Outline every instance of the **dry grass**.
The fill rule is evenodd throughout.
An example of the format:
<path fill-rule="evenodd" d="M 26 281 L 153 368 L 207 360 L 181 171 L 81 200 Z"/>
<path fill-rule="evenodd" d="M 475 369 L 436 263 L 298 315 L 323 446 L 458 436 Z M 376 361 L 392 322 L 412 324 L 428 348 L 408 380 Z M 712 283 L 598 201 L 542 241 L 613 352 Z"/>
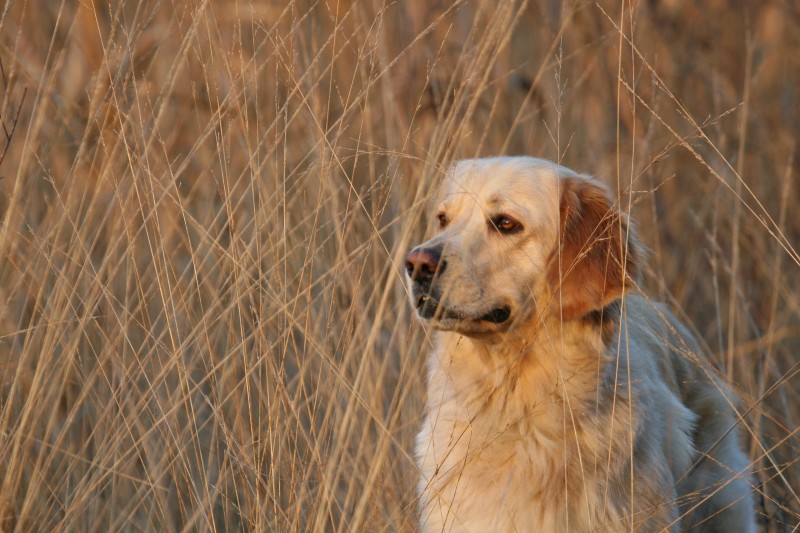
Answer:
<path fill-rule="evenodd" d="M 524 153 L 555 159 L 612 183 L 652 251 L 648 271 L 649 293 L 669 302 L 701 336 L 724 376 L 741 392 L 762 523 L 767 531 L 795 531 L 800 525 L 800 249 L 800 220 L 797 216 L 800 125 L 800 8 L 790 0 L 752 1 L 557 2 L 440 4 L 413 2 L 151 0 L 135 2 L 12 0 L 0 12 L 1 106 L 4 128 L 17 124 L 0 172 L 0 531 L 111 530 L 414 530 L 416 471 L 410 452 L 422 409 L 425 336 L 407 310 L 400 259 L 421 231 L 421 211 L 445 164 L 459 156 Z"/>

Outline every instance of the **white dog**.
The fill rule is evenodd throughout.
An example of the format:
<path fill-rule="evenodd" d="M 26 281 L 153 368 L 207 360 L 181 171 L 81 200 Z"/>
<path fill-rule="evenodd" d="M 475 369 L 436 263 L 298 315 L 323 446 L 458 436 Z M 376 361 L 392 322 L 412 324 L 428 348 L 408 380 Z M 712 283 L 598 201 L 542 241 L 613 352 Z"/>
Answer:
<path fill-rule="evenodd" d="M 732 395 L 707 366 L 694 339 L 663 307 L 631 293 L 643 255 L 624 216 L 615 210 L 602 184 L 548 161 L 524 157 L 461 160 L 447 175 L 433 217 L 434 237 L 409 252 L 406 261 L 412 305 L 435 333 L 435 349 L 429 357 L 427 414 L 417 440 L 416 453 L 422 476 L 419 486 L 422 531 L 512 532 L 675 531 L 754 532 L 755 522 L 747 459 L 738 441 Z"/>

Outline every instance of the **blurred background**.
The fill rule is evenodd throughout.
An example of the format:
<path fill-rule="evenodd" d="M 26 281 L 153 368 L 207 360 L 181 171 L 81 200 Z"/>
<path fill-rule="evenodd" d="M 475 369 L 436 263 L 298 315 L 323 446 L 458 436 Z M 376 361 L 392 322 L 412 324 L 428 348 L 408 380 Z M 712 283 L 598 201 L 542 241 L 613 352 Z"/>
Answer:
<path fill-rule="evenodd" d="M 723 377 L 742 395 L 743 436 L 753 460 L 756 499 L 762 531 L 796 531 L 800 524 L 800 252 L 800 184 L 800 4 L 792 0 L 710 0 L 463 2 L 141 0 L 137 2 L 9 0 L 0 13 L 0 531 L 123 530 L 414 531 L 416 519 L 413 443 L 424 401 L 424 354 L 430 342 L 407 308 L 402 257 L 422 237 L 428 216 L 424 209 L 445 168 L 456 158 L 521 153 L 552 159 L 607 182 L 650 250 L 645 282 L 648 294 L 664 301 L 696 332 Z"/>

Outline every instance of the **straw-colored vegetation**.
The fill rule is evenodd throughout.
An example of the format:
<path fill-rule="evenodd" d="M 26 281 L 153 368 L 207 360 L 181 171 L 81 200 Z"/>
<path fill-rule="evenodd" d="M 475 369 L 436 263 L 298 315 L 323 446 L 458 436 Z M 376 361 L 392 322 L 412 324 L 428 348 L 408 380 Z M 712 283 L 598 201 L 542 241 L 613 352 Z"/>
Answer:
<path fill-rule="evenodd" d="M 608 181 L 651 250 L 645 290 L 670 305 L 698 333 L 721 373 L 741 394 L 747 447 L 753 459 L 760 522 L 769 531 L 795 531 L 800 522 L 800 224 L 796 211 L 800 192 L 800 7 L 792 1 L 490 2 L 273 1 L 153 0 L 137 2 L 10 0 L 0 10 L 1 107 L 0 220 L 0 531 L 123 530 L 407 531 L 415 529 L 415 468 L 411 452 L 424 398 L 424 353 L 429 341 L 408 310 L 402 276 L 403 253 L 422 236 L 424 204 L 450 160 L 478 155 L 527 154 L 554 159 Z"/>

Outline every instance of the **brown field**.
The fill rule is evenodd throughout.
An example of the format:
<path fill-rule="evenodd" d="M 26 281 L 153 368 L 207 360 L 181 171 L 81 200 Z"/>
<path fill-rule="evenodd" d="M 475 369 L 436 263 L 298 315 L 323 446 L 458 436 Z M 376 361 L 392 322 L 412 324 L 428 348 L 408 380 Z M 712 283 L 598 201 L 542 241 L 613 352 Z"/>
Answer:
<path fill-rule="evenodd" d="M 460 2 L 146 0 L 138 2 L 11 0 L 0 9 L 0 154 L 0 459 L 0 531 L 412 531 L 415 526 L 415 468 L 411 451 L 424 400 L 423 355 L 429 340 L 409 312 L 403 285 L 403 254 L 422 236 L 425 205 L 449 161 L 478 155 L 527 154 L 553 159 L 607 181 L 650 249 L 645 292 L 666 302 L 697 332 L 721 373 L 740 392 L 745 440 L 753 460 L 756 500 L 764 532 L 796 531 L 800 526 L 800 159 L 800 4 L 793 1 L 607 1 Z"/>

